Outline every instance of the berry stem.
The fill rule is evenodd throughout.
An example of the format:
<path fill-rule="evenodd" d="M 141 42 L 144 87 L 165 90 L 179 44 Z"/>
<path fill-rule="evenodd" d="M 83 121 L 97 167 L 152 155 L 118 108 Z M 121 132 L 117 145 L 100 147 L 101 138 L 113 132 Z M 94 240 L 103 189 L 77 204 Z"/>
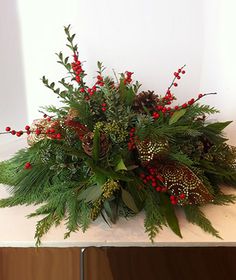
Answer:
<path fill-rule="evenodd" d="M 170 91 L 170 90 L 174 84 L 177 78 L 176 76 L 175 76 L 172 81 L 169 87 L 168 86 L 167 92 Z M 187 64 L 184 65 L 180 68 L 181 72 L 183 68 L 184 70 L 184 68 L 186 65 Z"/>

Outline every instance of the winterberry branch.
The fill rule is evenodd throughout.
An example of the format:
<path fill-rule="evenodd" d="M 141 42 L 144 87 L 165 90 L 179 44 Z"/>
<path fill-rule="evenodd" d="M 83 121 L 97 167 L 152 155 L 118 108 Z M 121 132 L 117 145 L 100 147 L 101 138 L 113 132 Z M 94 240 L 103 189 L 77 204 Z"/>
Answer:
<path fill-rule="evenodd" d="M 186 65 L 187 64 L 183 65 L 180 69 L 179 67 L 178 72 L 175 72 L 174 75 L 175 76 L 172 81 L 169 87 L 168 88 L 167 92 L 168 94 L 173 85 L 174 85 L 175 87 L 179 85 L 176 83 L 175 84 L 176 79 L 180 79 L 181 77 L 180 78 L 180 73 L 185 74 L 185 71 L 183 70 Z"/>

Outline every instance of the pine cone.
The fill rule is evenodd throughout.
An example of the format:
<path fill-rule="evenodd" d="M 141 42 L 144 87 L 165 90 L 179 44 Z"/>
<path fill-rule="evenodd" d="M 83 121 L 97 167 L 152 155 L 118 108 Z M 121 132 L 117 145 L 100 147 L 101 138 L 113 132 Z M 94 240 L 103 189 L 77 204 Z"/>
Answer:
<path fill-rule="evenodd" d="M 154 94 L 154 91 L 146 91 L 148 92 L 143 91 L 137 95 L 136 96 L 134 100 L 133 109 L 138 112 L 142 113 L 146 113 L 145 112 L 144 106 L 148 111 L 154 111 L 156 107 L 158 99 L 158 95 Z"/>
<path fill-rule="evenodd" d="M 93 148 L 93 142 L 94 134 L 93 132 L 89 132 L 85 134 L 82 139 L 82 146 L 86 154 L 87 154 L 90 156 L 92 156 Z M 108 151 L 109 147 L 109 143 L 108 139 L 104 133 L 101 133 L 100 136 L 100 157 L 104 157 Z"/>

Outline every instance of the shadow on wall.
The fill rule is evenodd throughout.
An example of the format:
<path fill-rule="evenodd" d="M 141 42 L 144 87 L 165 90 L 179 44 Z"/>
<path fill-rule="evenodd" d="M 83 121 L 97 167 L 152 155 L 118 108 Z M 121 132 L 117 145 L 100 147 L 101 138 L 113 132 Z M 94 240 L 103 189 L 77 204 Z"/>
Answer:
<path fill-rule="evenodd" d="M 0 5 L 1 16 L 0 17 L 0 132 L 8 125 L 17 129 L 22 129 L 27 121 L 27 111 L 25 90 L 24 81 L 24 73 L 21 44 L 21 37 L 17 11 L 17 5 L 16 0 L 1 0 Z M 0 143 L 4 142 L 11 136 L 1 136 Z"/>

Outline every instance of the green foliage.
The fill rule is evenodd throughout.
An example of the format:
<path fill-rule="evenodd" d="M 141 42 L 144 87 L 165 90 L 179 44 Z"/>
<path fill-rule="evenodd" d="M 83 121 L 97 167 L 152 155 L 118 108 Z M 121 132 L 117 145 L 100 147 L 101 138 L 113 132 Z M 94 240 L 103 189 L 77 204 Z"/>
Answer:
<path fill-rule="evenodd" d="M 184 207 L 185 214 L 187 219 L 190 223 L 195 224 L 202 228 L 204 231 L 209 233 L 216 237 L 221 239 L 217 230 L 215 229 L 214 228 L 211 223 L 205 216 L 203 212 L 196 206 L 191 206 L 189 205 Z"/>
<path fill-rule="evenodd" d="M 215 196 L 214 201 L 213 203 L 217 205 L 227 205 L 235 203 L 236 199 L 236 196 L 231 194 L 225 194 L 221 192 L 219 193 Z"/>
<path fill-rule="evenodd" d="M 154 239 L 159 232 L 163 227 L 163 225 L 167 225 L 165 216 L 162 214 L 162 210 L 160 206 L 153 193 L 148 191 L 147 196 L 145 202 L 145 209 L 144 207 L 145 212 L 145 216 L 144 225 L 149 237 L 152 242 L 154 242 Z"/>
<path fill-rule="evenodd" d="M 171 125 L 175 123 L 186 113 L 186 109 L 182 109 L 177 111 L 172 115 L 172 116 L 169 121 L 169 125 Z"/>
<path fill-rule="evenodd" d="M 175 234 L 182 238 L 182 237 L 179 226 L 178 220 L 175 213 L 174 208 L 169 199 L 165 194 L 161 194 L 160 197 L 160 204 L 163 214 L 165 217 L 168 225 Z"/>

